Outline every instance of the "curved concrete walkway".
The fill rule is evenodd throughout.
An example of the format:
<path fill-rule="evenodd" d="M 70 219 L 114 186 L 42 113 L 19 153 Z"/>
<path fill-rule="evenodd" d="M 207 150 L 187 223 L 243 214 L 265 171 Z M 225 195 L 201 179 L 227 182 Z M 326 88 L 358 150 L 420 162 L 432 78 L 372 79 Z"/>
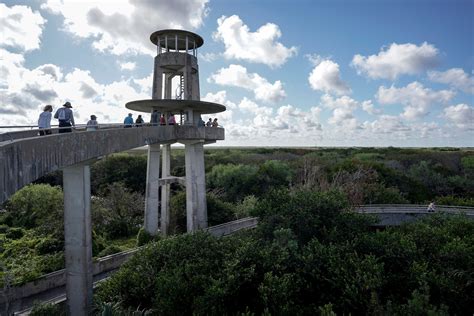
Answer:
<path fill-rule="evenodd" d="M 122 128 L 102 129 L 95 131 L 83 131 L 42 136 L 34 136 L 37 131 L 30 131 L 11 133 L 7 139 L 0 142 L 0 203 L 4 202 L 13 194 L 24 186 L 45 175 L 62 168 L 83 163 L 102 156 L 135 148 L 150 144 L 168 144 L 178 142 L 182 140 L 201 140 L 206 143 L 210 143 L 224 139 L 224 129 L 181 125 L 173 126 L 154 126 L 134 128 Z"/>

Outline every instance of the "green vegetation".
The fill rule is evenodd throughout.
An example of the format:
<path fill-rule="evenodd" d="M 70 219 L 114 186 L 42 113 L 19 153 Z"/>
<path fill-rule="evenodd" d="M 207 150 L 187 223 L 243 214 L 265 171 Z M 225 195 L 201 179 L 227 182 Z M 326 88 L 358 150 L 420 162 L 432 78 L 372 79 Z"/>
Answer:
<path fill-rule="evenodd" d="M 205 153 L 209 226 L 248 216 L 259 216 L 259 228 L 219 240 L 206 234 L 181 235 L 186 229 L 185 192 L 179 184 L 171 184 L 171 237 L 164 239 L 148 235 L 142 230 L 145 184 L 146 154 L 114 154 L 91 166 L 93 256 L 100 257 L 143 245 L 143 249 L 111 279 L 100 286 L 96 294 L 97 312 L 105 315 L 154 314 L 260 314 L 331 315 L 338 314 L 423 315 L 470 314 L 474 309 L 474 287 L 472 267 L 474 260 L 474 224 L 463 217 L 447 217 L 437 214 L 414 224 L 378 231 L 372 229 L 373 218 L 352 213 L 351 207 L 363 204 L 426 204 L 433 199 L 439 205 L 474 206 L 474 151 L 454 149 L 402 149 L 390 148 L 295 149 L 291 148 L 209 149 Z M 4 286 L 23 283 L 63 267 L 62 172 L 55 172 L 20 190 L 2 207 L 5 211 L 0 213 L 0 281 Z M 172 151 L 172 174 L 184 176 L 184 149 Z"/>
<path fill-rule="evenodd" d="M 300 190 L 280 190 L 271 192 L 258 203 L 254 214 L 261 217 L 257 230 L 219 239 L 203 233 L 176 236 L 149 244 L 128 262 L 110 279 L 100 285 L 96 292 L 96 301 L 100 304 L 108 303 L 118 305 L 125 310 L 145 309 L 152 314 L 276 314 L 301 315 L 318 314 L 323 311 L 339 314 L 370 314 L 409 315 L 431 311 L 431 315 L 466 314 L 474 308 L 471 264 L 474 259 L 474 223 L 464 217 L 447 217 L 437 215 L 417 223 L 379 232 L 373 231 L 370 226 L 372 218 L 344 211 L 347 201 L 340 192 L 333 191 L 325 193 Z"/>

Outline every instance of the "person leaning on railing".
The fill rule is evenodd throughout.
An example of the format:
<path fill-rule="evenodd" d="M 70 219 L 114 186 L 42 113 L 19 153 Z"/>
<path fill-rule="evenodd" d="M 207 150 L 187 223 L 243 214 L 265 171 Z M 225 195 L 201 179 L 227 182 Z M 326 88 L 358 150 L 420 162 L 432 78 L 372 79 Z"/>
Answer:
<path fill-rule="evenodd" d="M 57 110 L 54 116 L 54 118 L 58 119 L 59 123 L 59 133 L 63 133 L 72 132 L 72 131 L 71 127 L 76 125 L 75 124 L 72 110 L 71 109 L 72 107 L 70 102 L 66 102 L 63 106 L 63 107 Z"/>
<path fill-rule="evenodd" d="M 52 115 L 51 113 L 53 109 L 51 105 L 46 105 L 43 110 L 43 111 L 39 116 L 38 122 L 39 134 L 40 136 L 47 135 L 51 134 L 51 119 Z"/>

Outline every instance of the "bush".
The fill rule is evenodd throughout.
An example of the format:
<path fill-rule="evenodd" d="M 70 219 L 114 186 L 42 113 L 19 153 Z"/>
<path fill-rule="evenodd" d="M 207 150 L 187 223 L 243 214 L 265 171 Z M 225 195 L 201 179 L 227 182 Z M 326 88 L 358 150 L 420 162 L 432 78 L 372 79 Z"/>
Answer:
<path fill-rule="evenodd" d="M 59 239 L 49 236 L 44 238 L 35 246 L 36 252 L 40 255 L 50 254 L 50 253 L 63 251 L 64 247 L 64 241 L 63 239 Z"/>
<path fill-rule="evenodd" d="M 5 235 L 6 238 L 13 239 L 13 240 L 22 238 L 24 235 L 25 234 L 23 229 L 19 228 L 10 228 Z"/>
<path fill-rule="evenodd" d="M 99 161 L 91 166 L 91 190 L 93 194 L 97 194 L 109 186 L 116 182 L 122 182 L 126 188 L 136 193 L 145 194 L 146 177 L 147 157 L 143 155 L 115 154 L 107 157 L 107 158 Z"/>
<path fill-rule="evenodd" d="M 114 183 L 103 188 L 103 197 L 95 197 L 92 201 L 92 220 L 94 230 L 102 233 L 110 238 L 126 237 L 136 234 L 143 221 L 144 197 L 140 194 L 129 190 L 121 183 Z"/>
<path fill-rule="evenodd" d="M 109 245 L 98 254 L 97 257 L 101 258 L 106 256 L 121 252 L 122 250 L 119 246 L 115 245 Z"/>
<path fill-rule="evenodd" d="M 12 196 L 6 208 L 9 216 L 11 216 L 11 226 L 27 228 L 34 228 L 45 233 L 56 233 L 63 230 L 63 193 L 59 187 L 54 187 L 44 184 L 32 184 L 21 189 Z"/>
<path fill-rule="evenodd" d="M 256 190 L 257 180 L 256 176 L 257 174 L 258 168 L 254 166 L 244 165 L 236 165 L 231 164 L 227 165 L 217 165 L 213 167 L 211 171 L 207 176 L 207 180 L 209 189 L 218 189 L 223 190 L 226 200 L 234 202 L 239 200 L 246 196 L 251 194 Z"/>
<path fill-rule="evenodd" d="M 61 309 L 61 306 L 50 303 L 45 303 L 35 302 L 32 309 L 30 313 L 31 316 L 52 316 L 50 315 L 61 316 L 66 315 L 65 311 Z"/>
<path fill-rule="evenodd" d="M 138 233 L 137 236 L 137 247 L 143 246 L 144 245 L 152 241 L 158 240 L 159 239 L 159 235 L 154 236 L 149 233 L 143 228 L 141 228 Z"/>

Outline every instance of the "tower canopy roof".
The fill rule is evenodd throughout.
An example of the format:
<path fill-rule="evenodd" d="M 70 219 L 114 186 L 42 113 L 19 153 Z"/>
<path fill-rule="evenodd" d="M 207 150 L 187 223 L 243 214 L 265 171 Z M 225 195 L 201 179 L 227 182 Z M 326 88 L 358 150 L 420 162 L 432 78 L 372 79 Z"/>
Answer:
<path fill-rule="evenodd" d="M 188 41 L 189 49 L 193 48 L 192 42 L 196 43 L 195 44 L 195 48 L 202 46 L 204 42 L 203 38 L 197 34 L 188 31 L 175 29 L 167 29 L 165 30 L 160 30 L 155 32 L 150 35 L 150 40 L 156 45 L 158 45 L 158 38 L 164 43 L 165 35 L 168 38 L 167 42 L 168 48 L 172 49 L 176 49 L 175 41 L 174 39 L 177 34 L 178 36 L 178 45 L 177 50 L 186 50 L 186 36 L 188 37 Z"/>

